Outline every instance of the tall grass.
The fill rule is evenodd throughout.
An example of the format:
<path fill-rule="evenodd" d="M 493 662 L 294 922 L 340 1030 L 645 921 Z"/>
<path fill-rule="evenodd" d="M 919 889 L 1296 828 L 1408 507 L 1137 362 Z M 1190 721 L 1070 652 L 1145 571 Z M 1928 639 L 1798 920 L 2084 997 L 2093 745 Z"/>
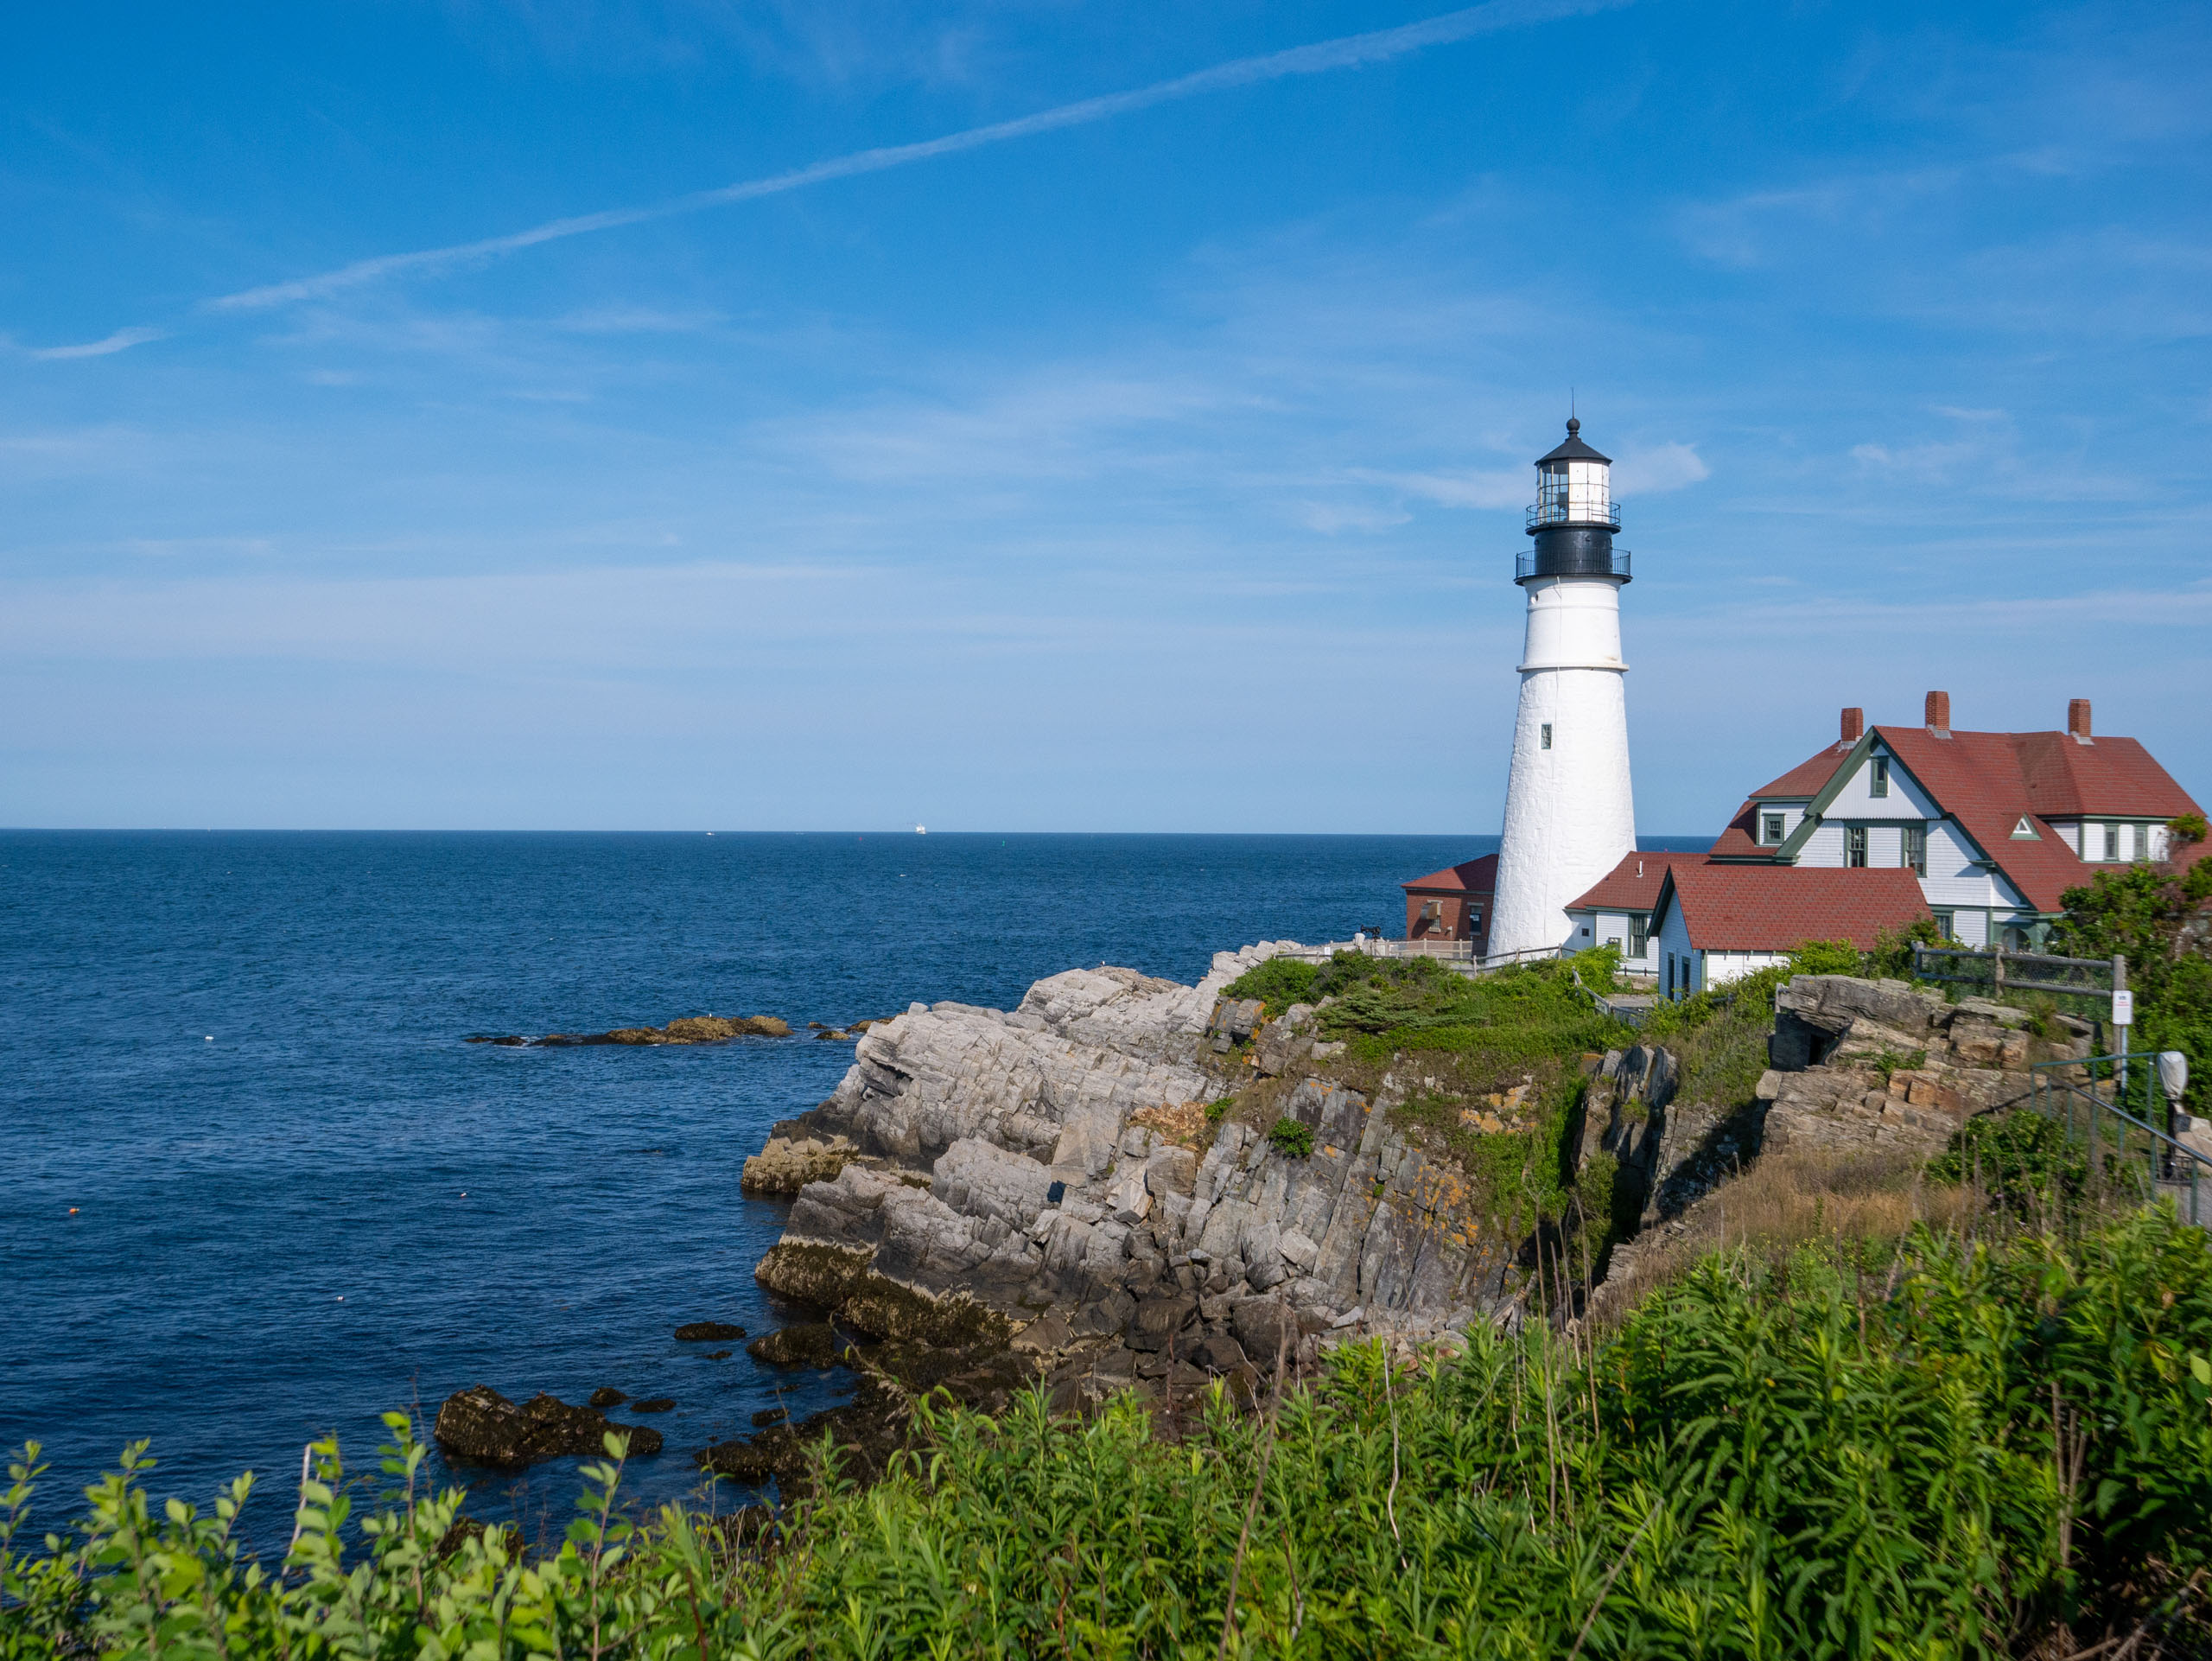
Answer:
<path fill-rule="evenodd" d="M 1600 1342 L 1477 1331 L 1462 1357 L 1399 1368 L 1378 1344 L 1344 1348 L 1318 1384 L 1285 1391 L 1273 1413 L 1243 1416 L 1218 1398 L 1179 1444 L 1155 1440 L 1150 1415 L 1124 1398 L 1086 1422 L 1054 1420 L 1034 1393 L 995 1421 L 955 1410 L 925 1413 L 918 1446 L 866 1492 L 827 1480 L 765 1536 L 678 1505 L 633 1518 L 620 1506 L 619 1460 L 594 1465 L 579 1516 L 556 1550 L 524 1555 L 508 1534 L 458 1529 L 460 1495 L 423 1489 L 421 1447 L 396 1415 L 383 1495 L 358 1513 L 331 1444 L 299 1492 L 297 1542 L 281 1564 L 251 1563 L 233 1533 L 243 1481 L 206 1513 L 146 1499 L 141 1456 L 94 1490 L 86 1519 L 24 1552 L 35 1453 L 17 1467 L 0 1548 L 0 1651 L 179 1657 L 1732 1657 L 2066 1654 L 2143 1630 L 2136 1651 L 2197 1652 L 2211 1639 L 2198 1595 L 2212 1561 L 2212 1258 L 2202 1233 L 2152 1212 L 2065 1239 L 2031 1235 L 1979 1242 L 1921 1228 L 1894 1251 L 1806 1247 L 1779 1263 L 1716 1253 Z"/>

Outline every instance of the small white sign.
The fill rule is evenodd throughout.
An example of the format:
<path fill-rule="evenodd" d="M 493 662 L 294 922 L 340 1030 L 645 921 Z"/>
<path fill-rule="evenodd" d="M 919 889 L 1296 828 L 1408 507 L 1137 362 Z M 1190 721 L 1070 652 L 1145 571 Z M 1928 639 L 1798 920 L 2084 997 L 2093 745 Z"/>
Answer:
<path fill-rule="evenodd" d="M 2122 990 L 2113 992 L 2111 1021 L 2117 1027 L 2126 1027 L 2133 1025 L 2133 995 L 2132 990 Z"/>

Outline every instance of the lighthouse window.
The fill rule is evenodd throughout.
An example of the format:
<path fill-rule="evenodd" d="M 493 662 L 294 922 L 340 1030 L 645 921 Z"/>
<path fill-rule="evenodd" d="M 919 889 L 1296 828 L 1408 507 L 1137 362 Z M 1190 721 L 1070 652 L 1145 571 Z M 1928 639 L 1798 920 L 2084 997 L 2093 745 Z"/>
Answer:
<path fill-rule="evenodd" d="M 1548 751 L 1553 748 L 1553 728 L 1551 723 L 1543 723 L 1541 728 L 1541 748 Z"/>

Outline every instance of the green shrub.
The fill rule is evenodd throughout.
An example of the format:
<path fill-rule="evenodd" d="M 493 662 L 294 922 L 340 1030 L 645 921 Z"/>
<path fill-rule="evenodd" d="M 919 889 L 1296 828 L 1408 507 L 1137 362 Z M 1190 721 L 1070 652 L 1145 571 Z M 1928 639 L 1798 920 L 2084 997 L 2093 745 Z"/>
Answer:
<path fill-rule="evenodd" d="M 1274 957 L 1255 966 L 1224 989 L 1224 996 L 1242 1000 L 1260 999 L 1270 1017 L 1278 1017 L 1294 1003 L 1314 1001 L 1309 995 L 1321 971 L 1319 966 L 1293 958 Z"/>
<path fill-rule="evenodd" d="M 1224 1097 L 1215 1100 L 1207 1105 L 1205 1111 L 1206 1122 L 1211 1125 L 1218 1125 L 1235 1104 L 1233 1097 Z"/>
<path fill-rule="evenodd" d="M 1310 1155 L 1315 1145 L 1314 1134 L 1311 1127 L 1291 1117 L 1279 1117 L 1268 1134 L 1268 1141 L 1276 1152 L 1287 1157 L 1304 1158 Z"/>

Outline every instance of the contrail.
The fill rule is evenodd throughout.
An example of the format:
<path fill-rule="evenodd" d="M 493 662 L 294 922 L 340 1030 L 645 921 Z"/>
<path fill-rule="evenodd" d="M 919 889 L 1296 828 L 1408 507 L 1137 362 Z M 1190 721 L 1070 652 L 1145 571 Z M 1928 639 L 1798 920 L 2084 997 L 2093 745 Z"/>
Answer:
<path fill-rule="evenodd" d="M 464 243 L 367 258 L 315 276 L 251 289 L 205 302 L 219 310 L 264 309 L 322 296 L 393 275 L 502 255 L 552 241 L 792 191 L 823 181 L 874 173 L 1037 134 L 1096 122 L 1217 90 L 1379 62 L 1428 47 L 1630 3 L 1630 0 L 1492 0 L 1482 4 L 1403 26 L 1349 36 L 1230 62 L 1135 90 L 1088 99 L 1033 114 L 916 143 L 870 149 L 772 175 L 690 194 L 652 204 L 558 219 L 522 231 Z"/>

